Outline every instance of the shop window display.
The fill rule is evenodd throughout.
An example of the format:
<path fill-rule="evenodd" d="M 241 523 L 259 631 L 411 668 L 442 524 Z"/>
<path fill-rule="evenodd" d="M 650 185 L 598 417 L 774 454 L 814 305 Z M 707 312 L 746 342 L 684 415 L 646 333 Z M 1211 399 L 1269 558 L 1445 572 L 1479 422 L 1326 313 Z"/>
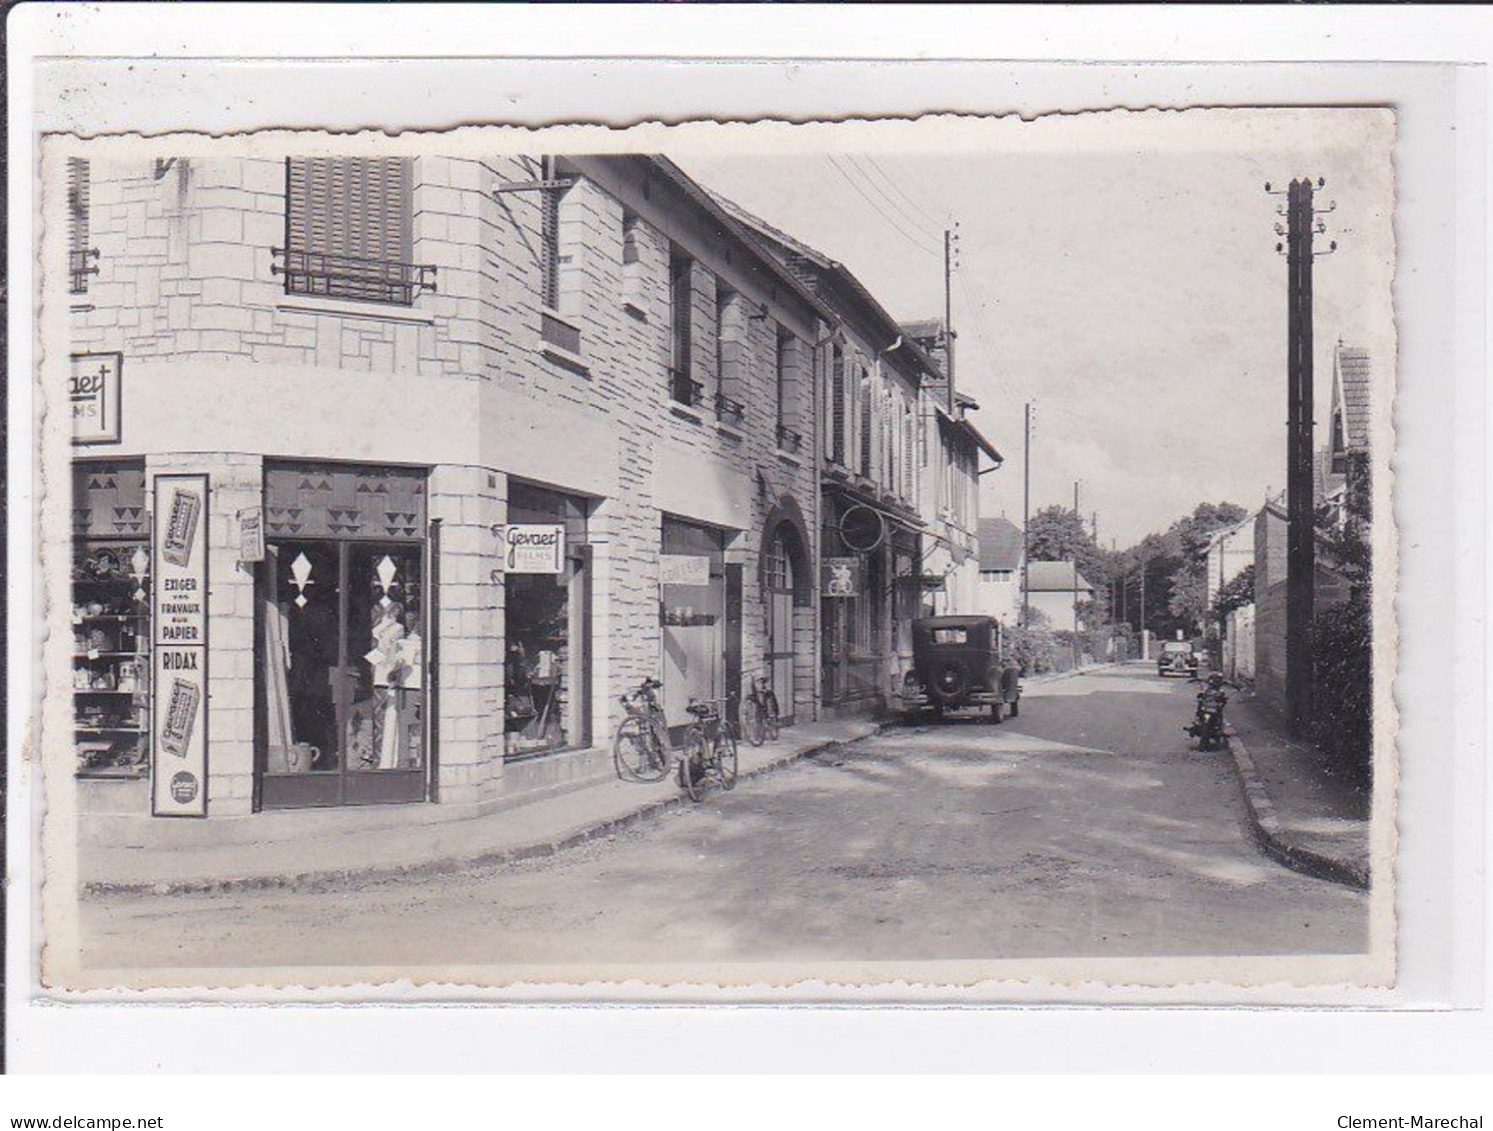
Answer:
<path fill-rule="evenodd" d="M 660 617 L 663 637 L 663 699 L 669 725 L 680 726 L 691 720 L 685 708 L 691 698 L 703 700 L 719 698 L 726 694 L 724 665 L 725 643 L 725 619 L 724 534 L 718 530 L 665 518 L 662 528 L 662 551 L 668 571 L 661 587 Z"/>
<path fill-rule="evenodd" d="M 148 776 L 151 706 L 150 556 L 147 535 L 144 467 L 137 463 L 77 463 L 73 471 L 72 625 L 76 771 L 82 777 L 138 779 Z"/>
<path fill-rule="evenodd" d="M 260 699 L 262 748 L 261 805 L 272 808 L 421 800 L 426 796 L 429 674 L 428 668 L 427 543 L 418 536 L 424 531 L 423 476 L 410 470 L 327 466 L 297 466 L 266 469 L 266 554 L 260 568 L 259 601 L 260 640 L 257 691 Z"/>
<path fill-rule="evenodd" d="M 505 576 L 505 619 L 504 707 L 505 757 L 519 759 L 587 745 L 589 738 L 589 699 L 586 683 L 587 622 L 589 602 L 588 551 L 586 545 L 587 500 L 516 480 L 509 485 L 508 523 L 563 526 L 566 549 L 558 572 L 510 573 Z"/>

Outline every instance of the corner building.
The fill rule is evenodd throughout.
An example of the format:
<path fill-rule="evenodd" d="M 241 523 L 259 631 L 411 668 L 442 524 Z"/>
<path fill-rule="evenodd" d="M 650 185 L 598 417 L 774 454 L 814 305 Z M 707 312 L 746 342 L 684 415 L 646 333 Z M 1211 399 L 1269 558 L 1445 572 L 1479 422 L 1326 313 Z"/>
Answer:
<path fill-rule="evenodd" d="M 52 294 L 69 293 L 74 387 L 112 379 L 114 426 L 78 433 L 74 453 L 74 749 L 85 843 L 205 844 L 241 820 L 245 839 L 293 837 L 311 821 L 366 828 L 376 812 L 424 822 L 487 812 L 608 774 L 619 698 L 648 676 L 662 677 L 670 723 L 682 724 L 687 699 L 733 697 L 749 673 L 766 672 L 790 721 L 813 720 L 819 708 L 817 381 L 831 317 L 820 301 L 669 160 L 653 157 L 305 158 L 69 162 L 69 272 L 53 272 Z M 151 770 L 168 735 L 150 673 L 163 521 L 155 488 L 172 476 L 205 476 L 205 821 L 152 820 Z"/>

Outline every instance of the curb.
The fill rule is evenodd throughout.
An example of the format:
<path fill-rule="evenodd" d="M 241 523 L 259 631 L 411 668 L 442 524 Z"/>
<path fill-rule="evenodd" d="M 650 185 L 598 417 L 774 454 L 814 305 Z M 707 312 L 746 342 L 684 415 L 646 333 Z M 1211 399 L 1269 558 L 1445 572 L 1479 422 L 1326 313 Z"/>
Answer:
<path fill-rule="evenodd" d="M 218 879 L 202 879 L 160 882 L 126 882 L 90 881 L 80 886 L 82 896 L 133 894 L 171 895 L 276 890 L 313 891 L 341 886 L 351 882 L 373 883 L 440 876 L 468 868 L 488 867 L 547 857 L 614 833 L 675 808 L 693 804 L 683 792 L 663 799 L 646 802 L 624 813 L 572 828 L 556 838 L 459 857 L 447 857 L 406 865 L 378 865 L 291 874 Z M 881 721 L 870 734 L 844 739 L 831 739 L 789 753 L 738 775 L 738 782 L 763 776 L 815 755 L 856 744 L 885 733 L 892 725 Z"/>
<path fill-rule="evenodd" d="M 1274 807 L 1244 743 L 1236 735 L 1226 738 L 1246 804 L 1252 837 L 1263 853 L 1284 866 L 1305 875 L 1364 891 L 1370 890 L 1371 878 L 1367 868 L 1291 843 L 1284 835 Z"/>

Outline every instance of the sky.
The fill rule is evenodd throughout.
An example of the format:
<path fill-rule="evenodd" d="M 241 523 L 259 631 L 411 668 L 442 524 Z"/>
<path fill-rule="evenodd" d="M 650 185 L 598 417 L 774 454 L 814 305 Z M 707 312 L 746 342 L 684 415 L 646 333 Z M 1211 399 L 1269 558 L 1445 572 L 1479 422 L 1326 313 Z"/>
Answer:
<path fill-rule="evenodd" d="M 1377 369 L 1392 363 L 1392 132 L 1383 113 L 1348 109 L 1093 115 L 988 122 L 946 133 L 924 122 L 881 133 L 838 126 L 797 127 L 788 146 L 744 131 L 717 152 L 670 153 L 696 179 L 848 266 L 898 320 L 937 316 L 944 310 L 942 231 L 957 221 L 958 254 L 952 289 L 957 348 L 956 385 L 981 403 L 974 420 L 1006 458 L 1005 466 L 982 479 L 982 512 L 1022 520 L 1023 404 L 1033 403 L 1031 510 L 1055 503 L 1071 507 L 1075 480 L 1085 521 L 1097 513 L 1100 544 L 1126 546 L 1206 502 L 1232 501 L 1253 509 L 1285 483 L 1287 265 L 1275 249 L 1284 197 L 1265 194 L 1296 175 L 1327 179 L 1316 206 L 1336 202 L 1316 248 L 1338 240 L 1339 251 L 1315 260 L 1316 430 L 1325 437 L 1335 341 L 1370 347 Z"/>

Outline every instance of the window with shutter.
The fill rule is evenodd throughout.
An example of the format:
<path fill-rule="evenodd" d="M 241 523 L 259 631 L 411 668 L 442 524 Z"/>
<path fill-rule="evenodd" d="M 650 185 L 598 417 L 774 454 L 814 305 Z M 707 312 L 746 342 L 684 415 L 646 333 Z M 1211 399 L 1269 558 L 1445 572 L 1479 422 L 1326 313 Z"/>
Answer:
<path fill-rule="evenodd" d="M 832 374 L 831 441 L 831 459 L 836 463 L 843 465 L 846 461 L 847 404 L 845 359 L 840 347 L 836 346 L 833 351 Z"/>
<path fill-rule="evenodd" d="M 859 469 L 862 476 L 869 478 L 872 473 L 872 397 L 865 369 L 861 366 L 859 373 L 860 412 L 859 417 Z"/>
<path fill-rule="evenodd" d="M 90 223 L 89 218 L 90 174 L 89 163 L 86 159 L 70 158 L 67 163 L 69 258 L 70 294 L 86 294 L 89 276 L 97 273 L 98 251 L 90 247 Z"/>
<path fill-rule="evenodd" d="M 286 163 L 286 245 L 276 269 L 285 275 L 287 293 L 409 305 L 421 290 L 434 290 L 435 267 L 412 265 L 412 175 L 410 158 L 289 158 Z"/>
<path fill-rule="evenodd" d="M 777 394 L 777 440 L 780 450 L 797 452 L 802 448 L 803 436 L 797 429 L 801 418 L 800 389 L 802 356 L 800 352 L 801 344 L 790 331 L 778 324 L 775 335 L 775 367 Z"/>
<path fill-rule="evenodd" d="M 695 405 L 702 399 L 704 390 L 703 383 L 695 380 L 693 373 L 693 335 L 694 265 L 692 259 L 677 249 L 672 249 L 670 265 L 670 318 L 671 328 L 670 393 L 674 400 L 686 405 Z"/>

